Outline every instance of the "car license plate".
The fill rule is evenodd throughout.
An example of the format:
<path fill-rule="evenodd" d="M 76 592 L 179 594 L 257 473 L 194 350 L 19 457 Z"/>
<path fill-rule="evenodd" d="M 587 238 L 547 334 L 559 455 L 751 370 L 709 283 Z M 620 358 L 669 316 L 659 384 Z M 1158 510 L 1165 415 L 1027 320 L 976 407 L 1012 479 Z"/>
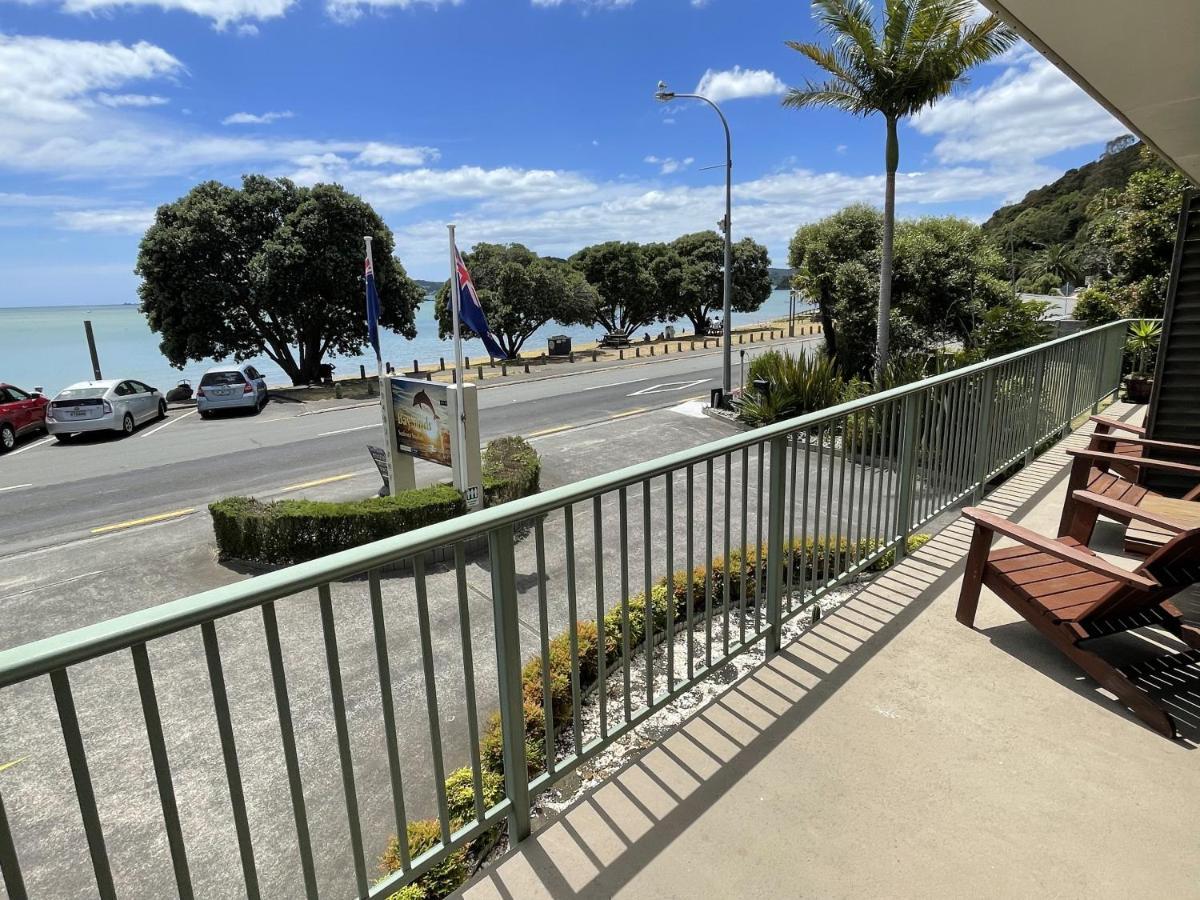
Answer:
<path fill-rule="evenodd" d="M 69 416 L 79 418 L 87 416 L 87 411 L 83 409 L 74 409 L 69 411 Z"/>

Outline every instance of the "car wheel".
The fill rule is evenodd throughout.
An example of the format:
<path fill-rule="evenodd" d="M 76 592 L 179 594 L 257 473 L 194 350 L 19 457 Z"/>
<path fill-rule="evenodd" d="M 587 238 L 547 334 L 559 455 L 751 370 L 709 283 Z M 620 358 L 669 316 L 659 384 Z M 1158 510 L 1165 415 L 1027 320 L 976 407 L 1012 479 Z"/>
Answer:
<path fill-rule="evenodd" d="M 157 416 L 158 420 L 162 420 L 166 418 L 168 409 L 167 404 L 165 400 L 160 400 L 158 407 L 158 414 Z"/>
<path fill-rule="evenodd" d="M 10 451 L 15 447 L 16 441 L 16 434 L 14 429 L 11 425 L 7 424 L 0 425 L 0 453 Z"/>
<path fill-rule="evenodd" d="M 207 420 L 211 418 L 211 412 L 206 410 L 199 410 L 199 416 L 203 419 Z"/>
<path fill-rule="evenodd" d="M 58 443 L 67 443 L 72 436 L 71 434 L 67 433 L 57 433 L 53 435 Z"/>
<path fill-rule="evenodd" d="M 135 422 L 131 413 L 125 413 L 122 423 L 122 431 L 127 436 L 133 434 L 135 429 Z"/>

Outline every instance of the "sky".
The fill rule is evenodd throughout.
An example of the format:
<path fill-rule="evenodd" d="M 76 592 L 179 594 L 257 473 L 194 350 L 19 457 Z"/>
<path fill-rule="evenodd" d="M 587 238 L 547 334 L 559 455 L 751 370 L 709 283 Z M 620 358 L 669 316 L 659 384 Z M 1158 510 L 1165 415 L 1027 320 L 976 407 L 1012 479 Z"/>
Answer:
<path fill-rule="evenodd" d="M 882 205 L 884 122 L 833 111 L 783 109 L 781 93 L 817 72 L 784 41 L 818 39 L 808 4 L 799 0 L 0 0 L 0 307 L 136 302 L 136 247 L 155 210 L 208 178 L 236 184 L 243 173 L 261 172 L 307 184 L 335 181 L 371 202 L 396 234 L 396 253 L 412 277 L 442 280 L 447 274 L 446 223 L 457 222 L 460 248 L 482 241 L 524 243 L 540 253 L 561 256 L 602 240 L 662 240 L 715 226 L 723 213 L 723 136 L 714 112 L 696 101 L 654 102 L 655 84 L 705 93 L 722 105 L 734 133 L 734 238 L 749 235 L 768 246 L 774 265 L 786 265 L 787 242 L 798 226 L 858 200 Z M 1021 45 L 973 73 L 969 84 L 902 126 L 898 210 L 904 216 L 953 213 L 981 222 L 997 207 L 1093 158 L 1124 128 L 1028 46 Z"/>

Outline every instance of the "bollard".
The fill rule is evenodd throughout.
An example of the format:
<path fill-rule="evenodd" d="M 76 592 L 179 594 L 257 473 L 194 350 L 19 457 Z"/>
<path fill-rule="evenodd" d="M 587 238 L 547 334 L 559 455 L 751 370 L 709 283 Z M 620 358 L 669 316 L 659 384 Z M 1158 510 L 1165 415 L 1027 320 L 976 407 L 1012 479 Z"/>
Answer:
<path fill-rule="evenodd" d="M 377 392 L 377 383 L 374 381 L 367 381 L 367 396 L 370 397 L 376 396 Z"/>
<path fill-rule="evenodd" d="M 655 356 L 655 349 L 654 345 L 650 345 L 649 349 L 650 355 L 651 356 Z"/>
<path fill-rule="evenodd" d="M 677 342 L 677 353 L 682 351 L 682 344 L 681 342 Z"/>
<path fill-rule="evenodd" d="M 569 351 L 569 362 L 574 364 L 575 360 L 575 355 L 573 351 Z"/>
<path fill-rule="evenodd" d="M 413 361 L 413 370 L 414 374 L 420 374 L 419 361 L 415 359 Z"/>
<path fill-rule="evenodd" d="M 693 339 L 689 342 L 690 344 L 690 351 L 694 351 L 695 347 L 695 343 Z"/>
<path fill-rule="evenodd" d="M 740 332 L 738 335 L 738 343 L 742 345 L 743 341 L 744 335 Z"/>
<path fill-rule="evenodd" d="M 428 383 L 432 381 L 432 372 L 427 371 L 423 374 L 425 374 L 425 379 Z"/>
<path fill-rule="evenodd" d="M 501 373 L 503 377 L 507 377 L 508 374 L 507 369 L 507 365 L 505 361 L 501 361 Z"/>
<path fill-rule="evenodd" d="M 470 368 L 470 364 L 471 365 L 469 356 L 465 357 L 464 358 L 464 368 Z"/>
<path fill-rule="evenodd" d="M 496 361 L 494 357 L 489 356 L 489 367 L 494 368 L 495 368 L 496 365 Z"/>
<path fill-rule="evenodd" d="M 639 347 L 635 347 L 635 357 L 641 358 L 640 357 L 640 345 Z"/>
<path fill-rule="evenodd" d="M 754 342 L 754 335 L 752 332 L 750 335 L 750 341 L 749 341 L 752 345 Z"/>
<path fill-rule="evenodd" d="M 592 362 L 596 362 L 598 357 L 598 351 L 594 349 L 591 352 Z"/>
<path fill-rule="evenodd" d="M 452 384 L 457 384 L 457 370 L 451 370 L 452 380 Z"/>
<path fill-rule="evenodd" d="M 444 357 L 439 357 L 439 371 L 444 371 L 446 367 Z"/>
<path fill-rule="evenodd" d="M 669 355 L 669 343 L 664 343 L 663 347 L 664 351 L 664 355 Z"/>
<path fill-rule="evenodd" d="M 619 360 L 623 360 L 624 358 L 624 351 L 623 349 L 619 349 Z"/>
<path fill-rule="evenodd" d="M 366 381 L 366 372 L 365 365 L 360 365 L 360 380 Z"/>
<path fill-rule="evenodd" d="M 481 363 L 478 367 L 478 378 L 482 381 L 484 378 L 484 373 L 483 366 Z"/>
<path fill-rule="evenodd" d="M 524 371 L 525 375 L 530 373 L 530 365 L 528 361 L 527 360 L 524 364 Z"/>

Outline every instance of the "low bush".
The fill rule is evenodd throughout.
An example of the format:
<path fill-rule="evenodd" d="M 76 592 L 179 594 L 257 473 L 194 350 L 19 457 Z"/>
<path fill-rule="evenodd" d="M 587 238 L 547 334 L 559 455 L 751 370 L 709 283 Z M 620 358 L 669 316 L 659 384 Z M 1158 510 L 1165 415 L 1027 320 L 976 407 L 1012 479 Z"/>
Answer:
<path fill-rule="evenodd" d="M 404 900 L 437 900 L 448 895 L 465 881 L 468 873 L 466 848 L 458 848 L 414 882 L 389 897 Z M 407 827 L 407 836 L 410 858 L 414 859 L 441 841 L 441 830 L 438 821 L 430 819 L 410 821 Z M 398 837 L 392 835 L 380 861 L 380 868 L 385 876 L 401 869 L 401 857 Z"/>
<path fill-rule="evenodd" d="M 344 502 L 329 502 L 293 499 L 264 503 L 252 498 L 234 496 L 209 505 L 219 556 L 269 564 L 285 564 L 305 561 L 449 519 L 464 513 L 467 507 L 461 493 L 446 484 L 400 492 L 396 497 L 380 497 Z"/>
<path fill-rule="evenodd" d="M 531 495 L 539 490 L 540 470 L 540 460 L 536 451 L 525 439 L 516 436 L 493 439 L 485 448 L 482 459 L 482 475 L 484 495 L 489 506 Z"/>
<path fill-rule="evenodd" d="M 757 426 L 802 415 L 836 405 L 843 401 L 846 383 L 828 356 L 812 354 L 797 354 L 772 350 L 755 357 L 750 363 L 747 388 L 743 394 L 739 406 L 739 416 L 750 425 Z M 753 386 L 759 381 L 767 381 L 771 387 L 762 392 Z"/>

